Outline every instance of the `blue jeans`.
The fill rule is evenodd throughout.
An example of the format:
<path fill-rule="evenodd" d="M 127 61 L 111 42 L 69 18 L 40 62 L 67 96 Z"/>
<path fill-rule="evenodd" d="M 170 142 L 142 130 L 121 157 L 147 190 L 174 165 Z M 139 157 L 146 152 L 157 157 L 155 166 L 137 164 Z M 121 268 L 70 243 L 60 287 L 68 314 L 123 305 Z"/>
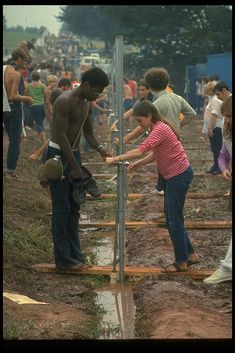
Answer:
<path fill-rule="evenodd" d="M 33 129 L 34 127 L 34 122 L 31 116 L 31 111 L 30 106 L 26 103 L 24 103 L 24 125 L 29 127 Z"/>
<path fill-rule="evenodd" d="M 32 118 L 35 122 L 35 127 L 36 131 L 40 133 L 45 131 L 44 124 L 45 113 L 44 110 L 44 105 L 33 105 L 35 106 L 30 106 L 31 116 Z"/>
<path fill-rule="evenodd" d="M 125 112 L 132 108 L 133 104 L 133 100 L 131 99 L 124 99 L 123 104 L 124 112 Z"/>
<path fill-rule="evenodd" d="M 84 257 L 80 248 L 80 241 L 78 228 L 80 215 L 80 205 L 76 203 L 73 197 L 73 188 L 69 178 L 69 168 L 67 167 L 64 172 L 65 177 L 62 181 L 56 182 L 50 182 L 50 187 L 52 203 L 52 235 L 54 247 L 54 255 L 56 267 L 62 269 L 75 265 L 79 262 L 84 262 Z M 49 146 L 48 147 L 46 159 L 52 158 L 57 154 L 61 156 L 61 160 L 64 165 L 65 159 L 61 151 Z M 81 157 L 78 149 L 74 154 L 78 162 L 81 163 Z"/>
<path fill-rule="evenodd" d="M 166 181 L 164 193 L 164 207 L 166 215 L 166 223 L 174 249 L 175 259 L 175 263 L 182 262 L 186 262 L 188 259 L 188 255 L 195 252 L 191 243 L 187 232 L 184 226 L 184 219 L 183 210 L 185 202 L 186 193 L 193 178 L 193 171 L 190 165 L 184 172 L 178 175 L 167 180 Z"/>
<path fill-rule="evenodd" d="M 20 148 L 22 128 L 22 111 L 21 104 L 20 102 L 17 102 L 10 104 L 11 110 L 10 112 L 4 112 L 4 126 L 6 130 L 9 139 L 9 143 L 7 155 L 7 169 L 10 171 L 14 171 L 16 168 L 20 152 Z"/>
<path fill-rule="evenodd" d="M 211 144 L 211 150 L 213 154 L 213 160 L 214 164 L 212 168 L 211 167 L 212 171 L 220 171 L 220 169 L 218 165 L 218 159 L 222 145 L 223 141 L 222 132 L 222 128 L 216 127 L 212 130 L 213 132 L 213 137 L 210 137 L 209 135 L 210 146 Z"/>

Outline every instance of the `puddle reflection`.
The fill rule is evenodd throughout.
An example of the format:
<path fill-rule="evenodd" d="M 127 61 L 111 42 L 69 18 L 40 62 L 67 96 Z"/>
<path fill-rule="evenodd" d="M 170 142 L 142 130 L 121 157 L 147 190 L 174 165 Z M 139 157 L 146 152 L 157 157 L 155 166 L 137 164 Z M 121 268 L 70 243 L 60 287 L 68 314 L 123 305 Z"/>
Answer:
<path fill-rule="evenodd" d="M 101 305 L 104 309 L 105 313 L 103 314 L 102 325 L 102 330 L 101 334 L 100 339 L 132 339 L 136 336 L 134 335 L 135 323 L 135 312 L 136 308 L 134 302 L 131 285 L 127 283 L 121 284 L 110 285 L 97 291 L 97 295 L 96 304 Z"/>

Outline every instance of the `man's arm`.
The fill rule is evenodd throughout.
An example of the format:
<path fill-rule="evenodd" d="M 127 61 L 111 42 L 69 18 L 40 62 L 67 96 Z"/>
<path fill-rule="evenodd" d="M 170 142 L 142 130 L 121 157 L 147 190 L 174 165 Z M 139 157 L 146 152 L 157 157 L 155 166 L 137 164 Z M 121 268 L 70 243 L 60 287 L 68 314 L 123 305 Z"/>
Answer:
<path fill-rule="evenodd" d="M 97 148 L 100 144 L 96 138 L 95 134 L 94 136 L 92 121 L 91 114 L 91 109 L 89 109 L 88 117 L 87 117 L 85 122 L 83 126 L 83 134 L 86 140 L 89 144 L 90 146 L 96 150 L 97 150 Z"/>
<path fill-rule="evenodd" d="M 139 136 L 147 130 L 141 127 L 142 126 L 138 126 L 128 134 L 125 137 L 124 135 L 123 142 L 126 144 L 133 139 Z"/>
<path fill-rule="evenodd" d="M 125 118 L 123 119 L 127 119 L 129 118 L 133 115 L 134 109 L 132 108 L 130 109 L 126 112 L 125 112 L 123 116 Z M 118 119 L 111 125 L 110 130 L 110 131 L 114 131 L 117 130 L 117 125 L 119 121 L 119 119 Z"/>
<path fill-rule="evenodd" d="M 99 142 L 94 134 L 93 127 L 91 119 L 91 110 L 90 110 L 87 118 L 84 124 L 83 129 L 83 134 L 89 145 L 99 152 L 103 158 L 104 159 L 108 156 L 109 156 L 113 155 L 102 145 Z"/>
<path fill-rule="evenodd" d="M 180 127 L 182 127 L 188 124 L 198 116 L 196 115 L 192 115 L 192 116 L 188 118 L 184 118 L 184 119 L 180 121 Z"/>
<path fill-rule="evenodd" d="M 186 100 L 181 97 L 182 99 L 182 107 L 181 112 L 184 116 L 184 118 L 180 123 L 180 127 L 182 127 L 188 124 L 198 116 L 195 111 L 189 104 Z"/>

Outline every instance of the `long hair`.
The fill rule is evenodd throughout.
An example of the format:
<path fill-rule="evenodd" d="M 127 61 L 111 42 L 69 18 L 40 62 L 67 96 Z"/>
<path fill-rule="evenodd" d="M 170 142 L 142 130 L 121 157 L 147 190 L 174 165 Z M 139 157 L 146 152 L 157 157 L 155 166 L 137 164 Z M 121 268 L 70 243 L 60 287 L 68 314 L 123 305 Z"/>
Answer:
<path fill-rule="evenodd" d="M 168 125 L 173 131 L 179 140 L 180 138 L 180 137 L 178 133 L 175 130 L 172 124 L 164 119 L 165 118 L 161 116 L 158 111 L 154 104 L 147 100 L 143 100 L 145 101 L 141 101 L 134 109 L 133 115 L 136 116 L 146 116 L 151 113 L 152 117 L 152 122 L 156 123 L 157 121 L 161 121 Z"/>

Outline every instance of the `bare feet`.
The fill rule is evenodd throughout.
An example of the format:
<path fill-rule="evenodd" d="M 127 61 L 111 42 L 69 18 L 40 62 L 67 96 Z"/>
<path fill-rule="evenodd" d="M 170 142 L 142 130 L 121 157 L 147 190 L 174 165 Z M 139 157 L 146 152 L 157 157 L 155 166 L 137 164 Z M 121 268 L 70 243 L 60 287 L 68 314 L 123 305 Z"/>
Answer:
<path fill-rule="evenodd" d="M 80 262 L 76 264 L 69 267 L 63 268 L 57 268 L 59 267 L 55 268 L 59 271 L 76 270 L 74 271 L 80 270 L 87 269 L 93 266 L 91 265 L 86 263 L 82 263 Z"/>
<path fill-rule="evenodd" d="M 92 267 L 93 266 L 87 263 L 79 263 L 75 265 L 68 268 L 70 270 L 78 270 L 87 269 Z"/>

